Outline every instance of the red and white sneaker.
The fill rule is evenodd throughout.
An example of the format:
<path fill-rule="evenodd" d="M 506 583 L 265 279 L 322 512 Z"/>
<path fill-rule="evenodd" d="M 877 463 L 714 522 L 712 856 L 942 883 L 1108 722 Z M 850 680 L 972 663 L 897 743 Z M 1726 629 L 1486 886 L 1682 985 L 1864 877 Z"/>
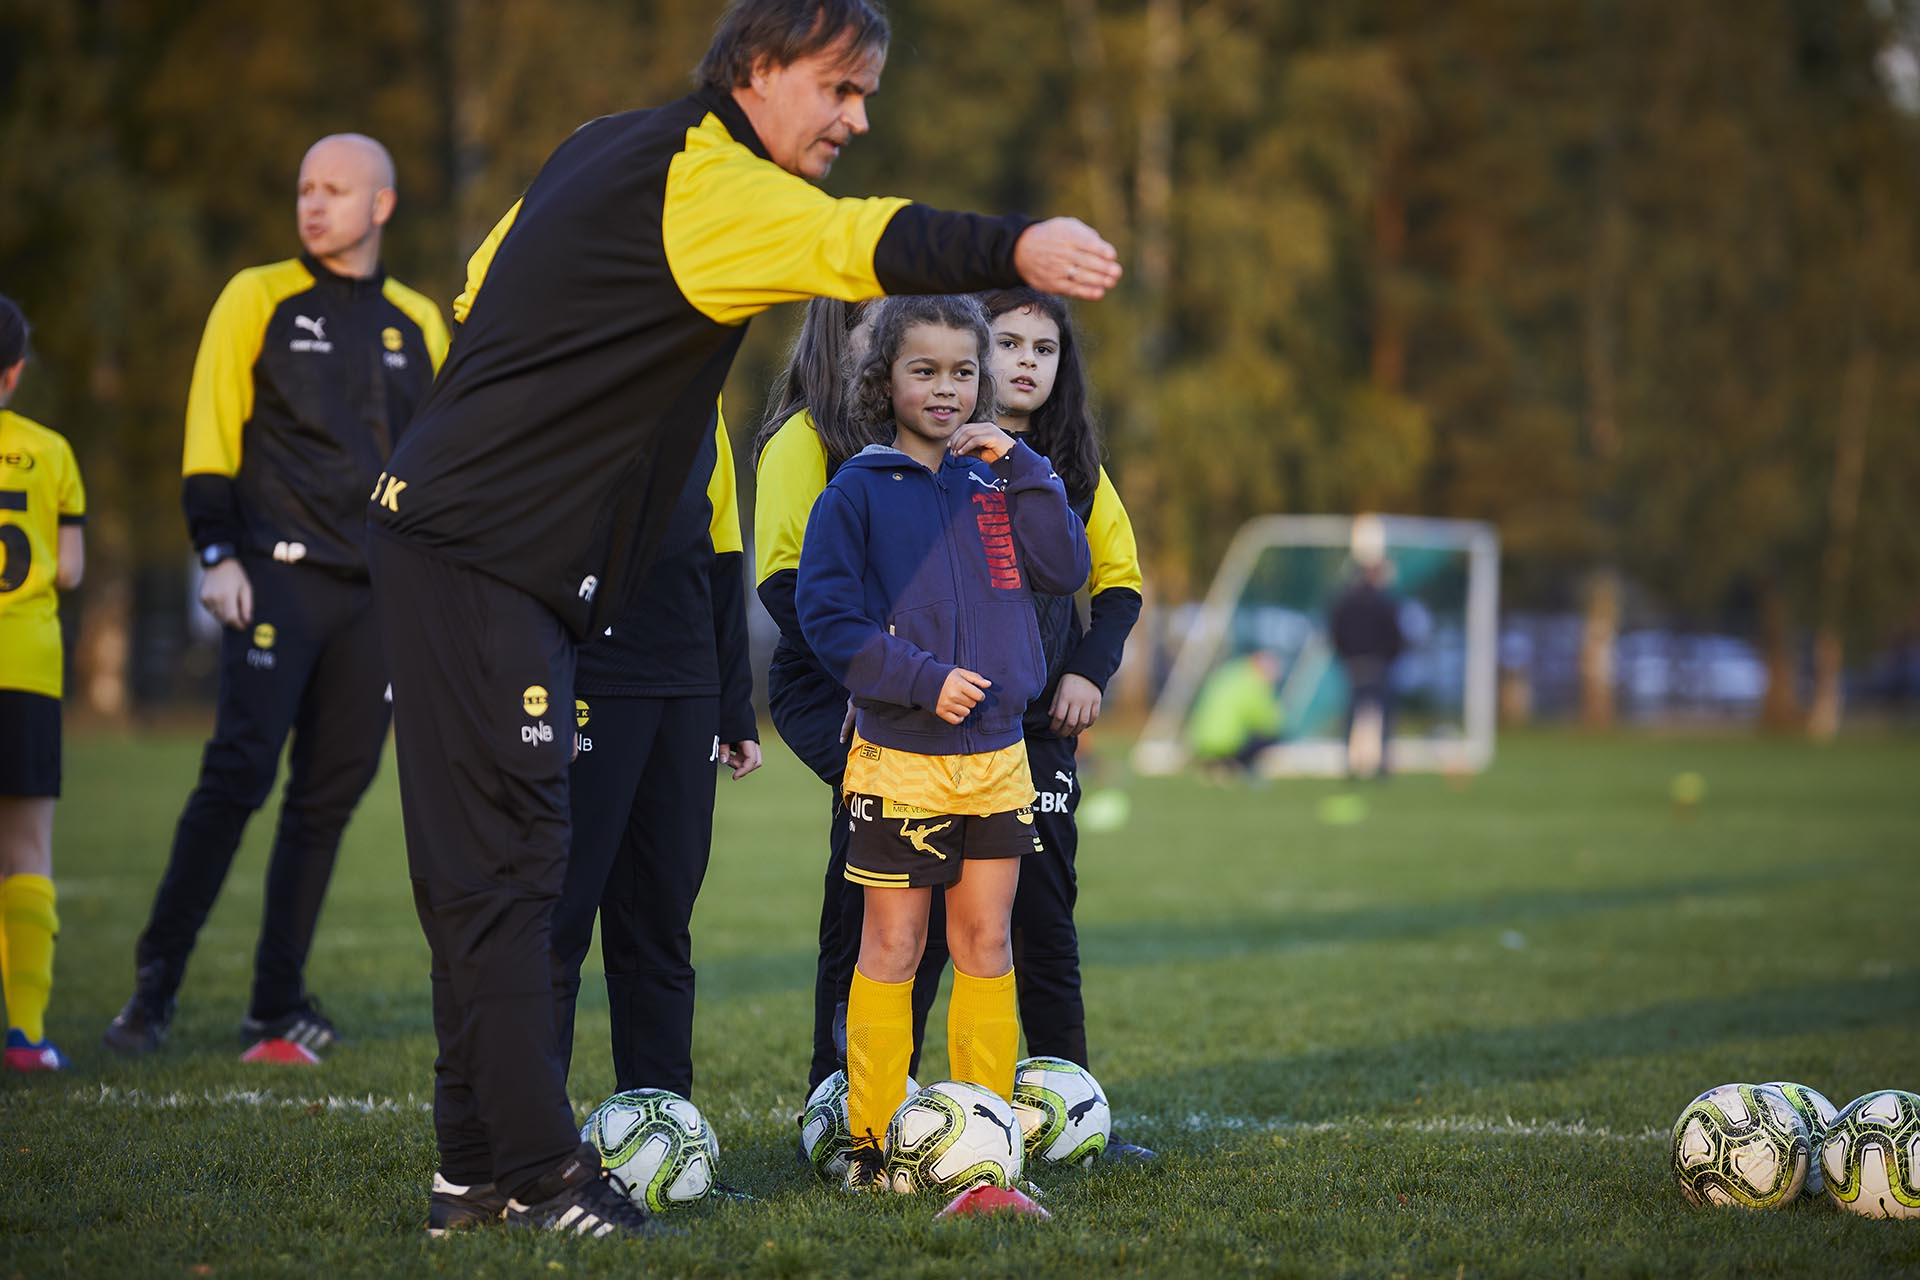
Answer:
<path fill-rule="evenodd" d="M 4 1064 L 7 1070 L 25 1073 L 68 1070 L 70 1062 L 49 1040 L 31 1041 L 17 1028 L 8 1029 L 5 1043 Z"/>

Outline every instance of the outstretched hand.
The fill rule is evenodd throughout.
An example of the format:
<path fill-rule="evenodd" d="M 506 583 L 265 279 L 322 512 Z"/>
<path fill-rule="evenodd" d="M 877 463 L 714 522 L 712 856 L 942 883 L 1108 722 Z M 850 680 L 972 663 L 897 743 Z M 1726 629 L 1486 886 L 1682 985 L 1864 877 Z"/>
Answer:
<path fill-rule="evenodd" d="M 1122 273 L 1116 249 L 1085 223 L 1073 217 L 1057 217 L 1028 226 L 1015 244 L 1014 264 L 1022 279 L 1038 290 L 1080 300 L 1098 300 L 1119 281 Z"/>

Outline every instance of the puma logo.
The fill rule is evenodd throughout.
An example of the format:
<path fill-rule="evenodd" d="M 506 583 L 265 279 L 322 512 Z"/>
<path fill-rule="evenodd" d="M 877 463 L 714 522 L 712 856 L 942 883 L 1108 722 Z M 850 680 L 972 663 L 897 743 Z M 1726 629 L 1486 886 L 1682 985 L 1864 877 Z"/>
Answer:
<path fill-rule="evenodd" d="M 1071 790 L 1073 784 L 1073 776 L 1065 771 L 1055 770 L 1054 777 Z"/>
<path fill-rule="evenodd" d="M 953 825 L 951 820 L 935 824 L 928 823 L 917 827 L 911 827 L 908 820 L 902 819 L 901 836 L 907 839 L 915 851 L 932 855 L 943 861 L 947 860 L 948 855 L 927 843 L 930 837 L 937 835 Z"/>
<path fill-rule="evenodd" d="M 1096 1105 L 1099 1105 L 1105 1101 L 1096 1095 L 1071 1106 L 1068 1111 L 1069 1119 L 1076 1123 L 1084 1119 Z"/>
<path fill-rule="evenodd" d="M 987 1107 L 984 1103 L 974 1103 L 972 1109 L 974 1114 L 987 1120 L 1006 1134 L 1010 1153 L 1018 1149 L 1016 1141 L 1016 1127 L 1013 1123 L 1002 1121 L 992 1108 Z"/>
<path fill-rule="evenodd" d="M 294 320 L 295 328 L 308 330 L 316 341 L 326 341 L 326 336 L 324 330 L 325 318 L 310 318 L 303 315 L 297 315 Z"/>

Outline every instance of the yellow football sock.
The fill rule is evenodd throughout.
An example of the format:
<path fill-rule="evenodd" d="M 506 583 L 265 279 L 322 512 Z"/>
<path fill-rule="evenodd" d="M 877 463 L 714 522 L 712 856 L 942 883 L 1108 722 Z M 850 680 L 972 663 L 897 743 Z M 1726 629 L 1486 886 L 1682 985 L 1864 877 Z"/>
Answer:
<path fill-rule="evenodd" d="M 883 1142 L 891 1117 L 905 1099 L 908 1070 L 913 1048 L 912 978 L 896 984 L 873 981 L 856 968 L 850 990 L 846 1025 L 849 1091 L 847 1101 L 850 1129 L 856 1139 L 869 1131 L 876 1141 Z"/>
<path fill-rule="evenodd" d="M 956 966 L 947 1027 L 951 1078 L 981 1085 L 1010 1100 L 1013 1091 L 1019 1034 L 1014 970 L 993 978 L 979 978 L 963 973 Z"/>
<path fill-rule="evenodd" d="M 32 1042 L 44 1039 L 44 1016 L 51 994 L 54 942 L 58 929 L 53 882 L 45 876 L 20 874 L 0 880 L 0 984 L 3 988 L 9 1026 L 20 1030 Z"/>

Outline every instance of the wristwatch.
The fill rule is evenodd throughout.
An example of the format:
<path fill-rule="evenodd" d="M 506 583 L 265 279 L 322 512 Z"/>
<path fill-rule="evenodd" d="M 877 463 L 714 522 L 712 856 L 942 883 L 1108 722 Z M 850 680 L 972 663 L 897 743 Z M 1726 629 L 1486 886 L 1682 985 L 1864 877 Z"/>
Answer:
<path fill-rule="evenodd" d="M 236 555 L 235 545 L 228 543 L 211 543 L 199 550 L 199 559 L 203 569 L 210 569 Z"/>

